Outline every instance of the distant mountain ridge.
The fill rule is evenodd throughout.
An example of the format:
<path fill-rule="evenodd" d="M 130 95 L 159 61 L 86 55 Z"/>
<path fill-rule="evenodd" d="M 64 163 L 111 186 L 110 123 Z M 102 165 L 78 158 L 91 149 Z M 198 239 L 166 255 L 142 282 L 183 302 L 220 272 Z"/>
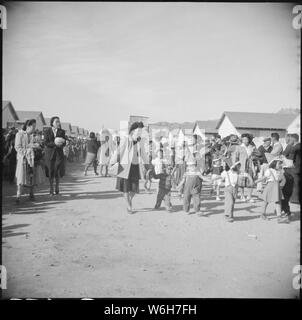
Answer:
<path fill-rule="evenodd" d="M 282 108 L 276 113 L 281 114 L 298 114 L 300 113 L 300 109 L 298 108 Z"/>

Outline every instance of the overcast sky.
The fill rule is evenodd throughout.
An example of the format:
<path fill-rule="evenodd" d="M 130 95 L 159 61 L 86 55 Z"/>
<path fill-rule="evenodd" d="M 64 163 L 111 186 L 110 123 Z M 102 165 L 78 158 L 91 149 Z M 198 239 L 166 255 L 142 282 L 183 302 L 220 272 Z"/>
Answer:
<path fill-rule="evenodd" d="M 284 107 L 299 107 L 299 32 L 292 27 L 292 5 L 267 3 L 263 4 L 225 3 L 216 4 L 204 3 L 52 3 L 19 3 L 6 4 L 8 12 L 7 30 L 3 30 L 3 98 L 11 101 L 17 110 L 42 110 L 45 116 L 60 115 L 61 119 L 91 130 L 98 130 L 102 127 L 118 128 L 120 120 L 128 120 L 128 114 L 150 116 L 150 122 L 165 121 L 181 122 L 219 118 L 223 111 L 242 111 L 275 112 Z"/>

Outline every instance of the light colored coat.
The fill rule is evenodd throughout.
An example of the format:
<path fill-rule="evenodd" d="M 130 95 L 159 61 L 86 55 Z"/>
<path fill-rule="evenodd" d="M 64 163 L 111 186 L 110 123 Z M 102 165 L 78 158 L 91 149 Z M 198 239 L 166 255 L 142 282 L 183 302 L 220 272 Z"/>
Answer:
<path fill-rule="evenodd" d="M 248 146 L 247 149 L 242 145 L 241 145 L 237 147 L 236 154 L 236 160 L 237 158 L 240 163 L 241 164 L 240 171 L 243 172 L 249 173 L 252 176 L 256 175 L 255 174 L 255 170 L 254 165 L 252 159 L 252 153 L 256 150 L 254 149 L 256 148 L 251 145 Z"/>
<path fill-rule="evenodd" d="M 272 154 L 276 156 L 280 156 L 282 154 L 283 150 L 283 148 L 280 142 L 277 142 L 273 144 L 273 150 L 271 151 L 271 155 Z"/>
<path fill-rule="evenodd" d="M 120 156 L 120 169 L 117 177 L 128 179 L 131 165 L 134 155 L 134 144 L 132 139 L 128 137 L 124 137 L 126 138 L 121 139 L 120 145 L 118 149 L 114 153 L 110 161 L 111 166 L 112 165 L 118 162 L 118 152 Z M 143 169 L 144 164 L 149 164 L 149 158 L 147 153 L 141 141 L 137 143 L 138 149 L 138 160 L 140 172 L 140 179 L 143 179 L 144 175 L 144 167 Z"/>
<path fill-rule="evenodd" d="M 98 158 L 101 165 L 108 165 L 113 152 L 113 146 L 111 141 L 110 140 L 107 142 L 102 142 L 100 148 L 99 147 L 97 158 Z M 109 148 L 109 154 L 107 157 L 106 153 Z"/>
<path fill-rule="evenodd" d="M 26 169 L 25 160 L 30 153 L 31 155 L 33 151 L 32 147 L 33 139 L 33 135 L 28 136 L 26 132 L 22 130 L 21 130 L 16 134 L 15 143 L 15 147 L 17 154 L 17 160 L 16 173 L 17 185 L 23 185 L 28 183 L 27 178 L 27 174 Z"/>

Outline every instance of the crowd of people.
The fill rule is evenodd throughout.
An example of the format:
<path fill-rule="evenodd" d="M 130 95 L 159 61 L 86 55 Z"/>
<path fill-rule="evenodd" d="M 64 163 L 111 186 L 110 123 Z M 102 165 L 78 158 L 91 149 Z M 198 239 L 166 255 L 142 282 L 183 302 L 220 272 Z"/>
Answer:
<path fill-rule="evenodd" d="M 153 157 L 152 140 L 147 149 L 142 137 L 144 128 L 143 123 L 134 123 L 129 130 L 129 136 L 121 141 L 110 162 L 117 177 L 116 189 L 123 192 L 129 213 L 133 213 L 132 202 L 135 194 L 139 193 L 139 180 L 144 178 L 146 190 L 150 190 L 152 179 L 158 179 L 158 190 L 156 202 L 154 209 L 159 209 L 163 200 L 167 211 L 173 211 L 173 206 L 171 202 L 171 190 L 176 190 L 183 199 L 183 210 L 190 214 L 190 204 L 192 199 L 194 211 L 202 215 L 201 206 L 201 196 L 202 184 L 204 180 L 212 184 L 212 194 L 215 193 L 216 200 L 220 201 L 220 187 L 224 182 L 224 190 L 225 214 L 227 221 L 234 222 L 234 206 L 236 201 L 244 201 L 248 203 L 254 203 L 253 190 L 256 189 L 263 202 L 260 217 L 267 220 L 266 210 L 269 203 L 274 203 L 278 223 L 289 223 L 291 214 L 290 203 L 300 203 L 299 189 L 300 183 L 300 146 L 298 134 L 286 134 L 286 147 L 284 151 L 278 133 L 272 133 L 271 136 L 263 139 L 263 145 L 257 148 L 253 140 L 253 136 L 247 132 L 239 137 L 235 135 L 231 135 L 223 139 L 218 135 L 200 142 L 196 136 L 191 146 L 185 141 L 181 149 L 171 145 L 165 146 L 160 141 L 156 151 L 157 156 Z"/>
<path fill-rule="evenodd" d="M 267 219 L 266 209 L 269 203 L 273 203 L 280 223 L 290 221 L 290 203 L 300 203 L 300 143 L 298 134 L 286 134 L 286 148 L 281 145 L 278 133 L 272 133 L 270 137 L 264 138 L 262 145 L 257 148 L 252 135 L 246 132 L 239 137 L 233 134 L 222 139 L 219 135 L 204 139 L 194 135 L 192 142 L 184 141 L 180 144 L 164 142 L 161 137 L 155 141 L 145 136 L 147 131 L 142 122 L 136 122 L 132 124 L 127 135 L 114 137 L 106 130 L 100 133 L 90 132 L 88 139 L 68 138 L 61 126 L 59 117 L 52 117 L 49 128 L 43 133 L 36 130 L 36 121 L 33 119 L 26 122 L 21 130 L 11 129 L 2 135 L 3 161 L 6 169 L 5 175 L 9 181 L 17 183 L 17 203 L 20 203 L 23 188 L 29 188 L 29 199 L 34 201 L 34 187 L 45 182 L 48 177 L 50 197 L 59 194 L 60 179 L 65 175 L 65 164 L 75 162 L 84 163 L 84 176 L 88 175 L 88 171 L 91 166 L 95 175 L 110 176 L 116 177 L 116 189 L 124 194 L 128 213 L 133 213 L 132 203 L 135 195 L 139 193 L 139 181 L 144 180 L 144 188 L 150 192 L 153 181 L 157 181 L 157 196 L 154 209 L 159 209 L 163 200 L 168 211 L 173 211 L 171 192 L 175 191 L 183 200 L 183 210 L 190 214 L 190 205 L 192 200 L 195 213 L 203 214 L 201 207 L 203 180 L 212 185 L 211 195 L 221 202 L 221 189 L 224 185 L 225 216 L 230 223 L 234 221 L 234 208 L 236 201 L 251 203 L 255 201 L 253 190 L 257 191 L 258 197 L 262 199 L 261 218 Z"/>

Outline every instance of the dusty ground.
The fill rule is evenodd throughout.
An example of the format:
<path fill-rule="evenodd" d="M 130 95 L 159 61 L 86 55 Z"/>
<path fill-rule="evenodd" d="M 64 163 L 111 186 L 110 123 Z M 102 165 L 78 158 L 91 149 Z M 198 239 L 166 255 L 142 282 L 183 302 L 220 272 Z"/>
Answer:
<path fill-rule="evenodd" d="M 132 215 L 127 214 L 124 199 L 115 189 L 115 179 L 96 177 L 91 173 L 87 178 L 82 175 L 82 167 L 72 165 L 61 186 L 62 194 L 51 199 L 47 193 L 47 185 L 38 190 L 36 203 L 31 203 L 26 199 L 17 207 L 15 203 L 14 192 L 15 188 L 5 183 L 3 199 L 3 261 L 8 273 L 8 288 L 4 293 L 4 297 L 191 297 L 295 298 L 299 293 L 292 287 L 293 267 L 299 263 L 300 240 L 300 212 L 298 206 L 293 206 L 294 215 L 291 224 L 277 224 L 273 214 L 270 222 L 259 219 L 260 200 L 251 206 L 244 203 L 236 203 L 236 221 L 232 224 L 225 221 L 223 215 L 223 203 L 210 198 L 207 185 L 203 191 L 203 206 L 207 216 L 187 215 L 182 211 L 181 202 L 178 198 L 172 198 L 175 212 L 155 211 L 149 210 L 154 206 L 156 194 L 148 194 L 142 191 L 134 200 L 134 208 L 138 211 Z M 268 210 L 272 214 L 273 208 Z"/>

